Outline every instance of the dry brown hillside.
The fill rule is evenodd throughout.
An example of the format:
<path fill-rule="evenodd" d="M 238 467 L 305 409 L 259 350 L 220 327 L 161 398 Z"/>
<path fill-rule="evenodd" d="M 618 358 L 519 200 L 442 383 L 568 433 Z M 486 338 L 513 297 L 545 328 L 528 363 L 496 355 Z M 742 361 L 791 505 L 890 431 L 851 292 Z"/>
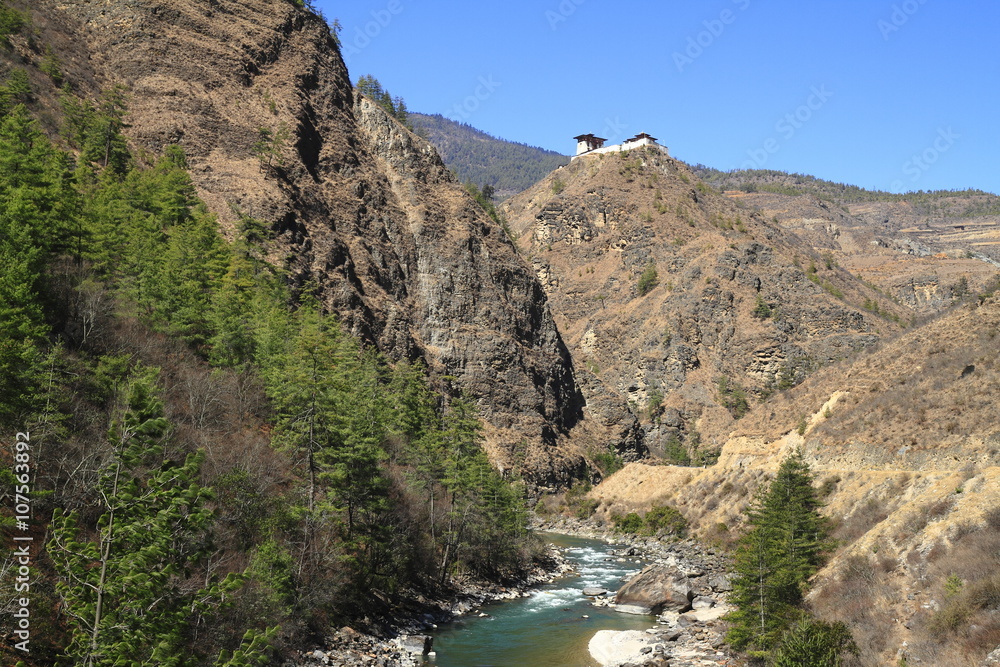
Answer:
<path fill-rule="evenodd" d="M 776 223 L 705 186 L 686 165 L 655 149 L 638 149 L 628 152 L 579 158 L 503 206 L 523 253 L 529 258 L 546 291 L 558 325 L 570 348 L 587 397 L 599 386 L 627 399 L 644 423 L 645 440 L 653 454 L 670 454 L 680 438 L 690 450 L 718 450 L 739 415 L 775 389 L 794 384 L 816 369 L 852 355 L 897 330 L 909 313 L 886 298 L 882 317 L 860 307 L 879 295 Z"/>
<path fill-rule="evenodd" d="M 665 503 L 677 506 L 705 539 L 728 541 L 740 530 L 744 508 L 759 484 L 767 480 L 787 453 L 800 447 L 815 473 L 840 545 L 829 565 L 817 576 L 809 602 L 820 616 L 847 621 L 863 650 L 865 664 L 897 665 L 903 656 L 913 665 L 977 665 L 1000 641 L 1000 442 L 997 405 L 1000 392 L 1000 366 L 996 361 L 997 338 L 1000 333 L 1000 299 L 962 306 L 921 327 L 887 341 L 859 358 L 823 369 L 792 390 L 777 395 L 742 419 L 725 443 L 718 464 L 704 469 L 631 464 L 592 491 L 603 515 Z"/>
<path fill-rule="evenodd" d="M 829 253 L 839 265 L 883 292 L 869 304 L 870 308 L 884 308 L 886 303 L 894 300 L 920 313 L 936 312 L 951 305 L 955 299 L 983 290 L 998 274 L 997 249 L 1000 245 L 1000 227 L 994 217 L 962 218 L 921 214 L 908 202 L 859 202 L 840 205 L 813 195 L 795 195 L 758 192 L 726 191 L 727 196 L 759 211 L 802 239 L 820 253 Z"/>

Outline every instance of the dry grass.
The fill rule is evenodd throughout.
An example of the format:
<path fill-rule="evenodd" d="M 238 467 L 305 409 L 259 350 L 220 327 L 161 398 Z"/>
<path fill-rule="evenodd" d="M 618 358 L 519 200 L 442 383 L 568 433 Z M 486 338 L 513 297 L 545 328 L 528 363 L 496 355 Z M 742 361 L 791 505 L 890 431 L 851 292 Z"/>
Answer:
<path fill-rule="evenodd" d="M 958 525 L 951 531 L 951 540 L 939 539 L 927 550 L 913 548 L 898 560 L 878 544 L 868 553 L 851 555 L 843 559 L 836 574 L 820 584 L 817 593 L 809 599 L 814 612 L 823 619 L 844 621 L 850 626 L 862 651 L 861 664 L 888 664 L 897 662 L 896 653 L 904 641 L 909 642 L 903 653 L 909 664 L 933 665 L 937 667 L 972 667 L 980 665 L 984 657 L 1000 643 L 1000 508 L 988 512 L 983 523 Z M 952 503 L 947 501 L 925 505 L 923 523 L 950 510 Z M 878 517 L 879 507 L 869 504 L 856 511 L 858 525 L 864 525 L 864 518 Z"/>

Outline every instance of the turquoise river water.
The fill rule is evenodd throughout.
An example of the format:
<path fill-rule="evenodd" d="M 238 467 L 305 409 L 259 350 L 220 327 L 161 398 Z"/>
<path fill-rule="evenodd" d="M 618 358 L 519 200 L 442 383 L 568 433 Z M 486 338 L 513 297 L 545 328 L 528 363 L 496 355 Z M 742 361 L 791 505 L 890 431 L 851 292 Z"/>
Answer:
<path fill-rule="evenodd" d="M 542 537 L 565 549 L 565 554 L 579 574 L 561 578 L 532 592 L 530 597 L 483 606 L 488 618 L 464 617 L 437 630 L 434 634 L 433 648 L 437 656 L 426 664 L 441 667 L 592 667 L 598 664 L 590 658 L 587 647 L 592 636 L 600 630 L 643 630 L 655 624 L 653 617 L 628 615 L 592 606 L 581 592 L 584 587 L 599 586 L 613 591 L 620 587 L 623 579 L 639 571 L 643 564 L 633 562 L 621 563 L 609 556 L 610 545 L 598 541 L 545 533 Z"/>

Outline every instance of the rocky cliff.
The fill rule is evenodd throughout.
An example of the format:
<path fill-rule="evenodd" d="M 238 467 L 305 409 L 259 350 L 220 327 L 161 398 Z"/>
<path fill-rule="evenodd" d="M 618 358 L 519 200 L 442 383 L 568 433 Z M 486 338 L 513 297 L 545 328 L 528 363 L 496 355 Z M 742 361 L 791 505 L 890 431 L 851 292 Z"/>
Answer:
<path fill-rule="evenodd" d="M 327 309 L 338 314 L 348 329 L 393 358 L 424 359 L 442 386 L 474 396 L 487 423 L 487 448 L 498 467 L 520 469 L 536 484 L 562 483 L 585 472 L 584 458 L 566 435 L 582 422 L 584 403 L 569 354 L 552 319 L 541 284 L 503 232 L 453 180 L 433 148 L 353 90 L 335 36 L 321 18 L 284 0 L 173 0 L 168 3 L 147 0 L 43 2 L 30 6 L 35 19 L 66 64 L 67 78 L 83 92 L 122 85 L 129 101 L 127 136 L 137 149 L 155 156 L 171 143 L 184 147 L 198 194 L 218 216 L 224 232 L 232 237 L 242 216 L 260 220 L 273 234 L 266 247 L 271 262 L 286 267 L 297 290 L 315 291 Z M 579 430 L 603 438 L 605 426 Z"/>

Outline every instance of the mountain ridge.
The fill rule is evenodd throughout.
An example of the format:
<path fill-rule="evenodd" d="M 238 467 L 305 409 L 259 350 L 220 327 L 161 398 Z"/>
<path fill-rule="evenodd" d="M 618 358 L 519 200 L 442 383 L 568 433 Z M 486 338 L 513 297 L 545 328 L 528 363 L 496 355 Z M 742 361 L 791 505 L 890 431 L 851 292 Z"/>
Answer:
<path fill-rule="evenodd" d="M 437 148 L 447 166 L 455 171 L 461 181 L 474 183 L 478 188 L 486 185 L 493 186 L 497 199 L 505 199 L 528 188 L 556 168 L 569 163 L 569 158 L 553 151 L 495 137 L 472 126 L 437 115 L 430 115 L 410 112 L 408 116 L 417 133 L 426 138 Z"/>
<path fill-rule="evenodd" d="M 682 163 L 654 150 L 640 150 L 580 158 L 501 206 L 547 291 L 558 323 L 572 352 L 597 380 L 632 403 L 634 414 L 642 415 L 650 449 L 662 455 L 676 438 L 686 441 L 690 455 L 697 446 L 716 449 L 738 416 L 783 383 L 796 383 L 817 367 L 854 353 L 899 328 L 895 322 L 859 307 L 878 294 L 769 219 L 711 190 Z M 890 302 L 886 312 L 902 319 L 906 311 Z M 651 267 L 655 276 L 645 288 L 641 284 Z"/>

